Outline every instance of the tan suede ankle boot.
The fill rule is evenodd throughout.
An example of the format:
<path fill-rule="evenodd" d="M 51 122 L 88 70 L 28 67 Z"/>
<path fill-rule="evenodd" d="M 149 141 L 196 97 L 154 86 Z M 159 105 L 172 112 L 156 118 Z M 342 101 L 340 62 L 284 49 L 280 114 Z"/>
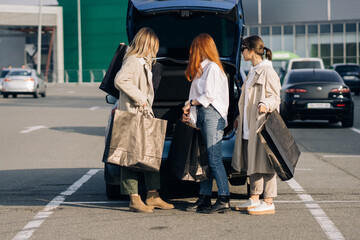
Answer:
<path fill-rule="evenodd" d="M 148 192 L 147 196 L 146 203 L 148 206 L 153 206 L 153 207 L 165 210 L 173 209 L 174 207 L 174 205 L 173 204 L 169 204 L 163 201 L 160 197 L 158 192 Z"/>
<path fill-rule="evenodd" d="M 151 213 L 153 212 L 153 208 L 146 205 L 145 204 L 141 199 L 139 195 L 135 196 L 130 196 L 130 200 L 129 209 L 130 211 L 139 212 L 147 213 Z"/>

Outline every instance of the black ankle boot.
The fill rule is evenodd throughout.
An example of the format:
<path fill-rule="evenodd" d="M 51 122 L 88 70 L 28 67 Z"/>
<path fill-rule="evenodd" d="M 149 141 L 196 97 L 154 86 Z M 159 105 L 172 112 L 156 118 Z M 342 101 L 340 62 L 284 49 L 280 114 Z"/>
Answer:
<path fill-rule="evenodd" d="M 215 204 L 207 211 L 204 212 L 210 214 L 215 213 L 227 213 L 231 211 L 230 206 L 230 202 L 229 204 L 230 198 L 230 196 L 218 196 L 218 198 Z"/>
<path fill-rule="evenodd" d="M 193 204 L 186 208 L 186 210 L 191 212 L 209 210 L 211 207 L 211 196 L 201 195 L 200 195 L 198 200 Z"/>

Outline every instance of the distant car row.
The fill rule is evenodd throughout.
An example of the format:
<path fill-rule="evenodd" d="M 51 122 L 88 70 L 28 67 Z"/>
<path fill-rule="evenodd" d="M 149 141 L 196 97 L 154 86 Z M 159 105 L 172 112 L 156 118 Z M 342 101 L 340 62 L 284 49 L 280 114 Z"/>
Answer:
<path fill-rule="evenodd" d="M 46 96 L 46 84 L 40 75 L 38 75 L 34 69 L 14 68 L 9 69 L 3 69 L 1 73 L 0 80 L 0 91 L 4 98 L 6 98 L 10 95 L 15 98 L 20 94 L 26 94 L 31 95 L 35 98 L 38 98 L 39 96 L 44 97 Z"/>

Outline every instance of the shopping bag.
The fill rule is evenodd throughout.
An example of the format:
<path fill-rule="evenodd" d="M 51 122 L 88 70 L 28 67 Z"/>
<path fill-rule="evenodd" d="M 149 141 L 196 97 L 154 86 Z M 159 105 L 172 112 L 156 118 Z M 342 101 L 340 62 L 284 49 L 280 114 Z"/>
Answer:
<path fill-rule="evenodd" d="M 138 171 L 146 171 L 159 172 L 160 168 L 164 144 L 166 132 L 167 121 L 153 117 L 146 111 L 140 111 L 139 114 L 123 111 L 116 109 L 113 121 L 111 136 L 109 147 L 108 156 L 106 162 L 129 168 Z"/>
<path fill-rule="evenodd" d="M 201 131 L 197 128 L 180 120 L 177 120 L 170 148 L 168 157 L 169 167 L 172 174 L 178 178 L 182 180 L 199 182 L 205 180 L 209 177 L 210 173 L 207 154 L 206 145 L 203 139 Z"/>
<path fill-rule="evenodd" d="M 122 65 L 122 62 L 126 52 L 127 46 L 123 44 L 120 44 L 117 49 L 107 70 L 102 82 L 99 87 L 102 90 L 109 94 L 118 99 L 119 97 L 119 90 L 115 88 L 114 83 L 114 79 L 117 73 L 120 69 Z"/>
<path fill-rule="evenodd" d="M 277 110 L 268 113 L 263 124 L 258 128 L 257 133 L 260 140 L 266 151 L 270 161 L 281 180 L 285 181 L 293 178 L 296 165 L 298 161 L 300 155 L 300 151 L 288 128 L 287 127 Z"/>

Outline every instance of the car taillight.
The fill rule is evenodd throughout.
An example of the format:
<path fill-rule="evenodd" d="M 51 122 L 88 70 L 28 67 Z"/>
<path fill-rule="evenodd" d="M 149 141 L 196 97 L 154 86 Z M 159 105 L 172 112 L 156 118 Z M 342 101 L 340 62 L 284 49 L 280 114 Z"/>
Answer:
<path fill-rule="evenodd" d="M 284 92 L 289 93 L 305 93 L 308 91 L 305 89 L 286 89 L 286 91 Z"/>
<path fill-rule="evenodd" d="M 350 93 L 350 89 L 345 87 L 346 88 L 341 87 L 339 88 L 334 88 L 329 91 L 332 93 L 341 93 L 339 94 L 344 93 Z"/>
<path fill-rule="evenodd" d="M 32 81 L 33 83 L 34 79 L 30 78 L 29 78 L 24 81 Z"/>
<path fill-rule="evenodd" d="M 11 80 L 6 78 L 5 77 L 4 82 L 10 82 Z"/>
<path fill-rule="evenodd" d="M 345 107 L 347 105 L 345 104 L 337 104 L 337 107 Z"/>

